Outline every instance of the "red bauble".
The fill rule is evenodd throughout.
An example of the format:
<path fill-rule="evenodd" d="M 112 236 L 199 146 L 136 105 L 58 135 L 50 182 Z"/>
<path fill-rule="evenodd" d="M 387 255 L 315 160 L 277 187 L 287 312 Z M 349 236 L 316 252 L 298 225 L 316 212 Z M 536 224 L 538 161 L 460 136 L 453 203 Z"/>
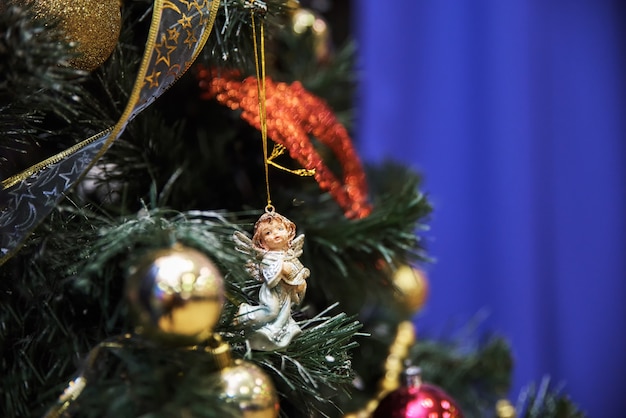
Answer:
<path fill-rule="evenodd" d="M 407 384 L 390 393 L 382 399 L 373 415 L 373 418 L 463 418 L 463 415 L 458 405 L 447 393 L 440 388 L 434 385 L 422 382 L 420 376 L 419 369 L 415 367 L 411 367 L 406 371 L 407 379 Z"/>

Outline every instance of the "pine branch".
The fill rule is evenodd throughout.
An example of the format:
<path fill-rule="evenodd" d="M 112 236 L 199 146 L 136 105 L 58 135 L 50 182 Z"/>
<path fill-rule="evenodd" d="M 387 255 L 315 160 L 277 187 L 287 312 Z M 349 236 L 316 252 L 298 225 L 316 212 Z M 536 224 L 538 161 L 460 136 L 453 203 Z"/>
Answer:
<path fill-rule="evenodd" d="M 512 360 L 509 346 L 503 338 L 491 337 L 479 343 L 472 349 L 468 349 L 467 341 L 447 343 L 427 340 L 418 342 L 411 351 L 412 362 L 421 368 L 424 380 L 442 387 L 458 402 L 466 417 L 481 417 L 488 416 L 494 409 L 497 400 L 506 396 L 510 383 L 512 368 Z"/>
<path fill-rule="evenodd" d="M 317 41 L 314 34 L 309 30 L 301 34 L 294 33 L 288 21 L 284 30 L 278 32 L 276 41 L 272 48 L 275 52 L 271 54 L 272 59 L 269 70 L 274 80 L 278 80 L 290 83 L 298 81 L 309 91 L 322 98 L 333 110 L 336 117 L 347 129 L 351 129 L 353 122 L 354 98 L 357 82 L 354 70 L 357 49 L 355 42 L 348 42 L 336 50 L 329 51 L 329 58 L 321 59 L 316 53 L 315 45 Z M 333 49 L 333 45 L 327 45 L 328 50 Z"/>
<path fill-rule="evenodd" d="M 244 0 L 223 0 L 220 4 L 220 10 L 216 20 L 212 36 L 208 41 L 202 58 L 205 63 L 220 67 L 235 68 L 241 70 L 246 74 L 254 74 L 254 51 L 251 24 L 251 3 L 257 20 L 265 22 L 267 41 L 272 42 L 273 35 L 283 22 L 286 11 L 290 9 L 289 1 L 283 0 L 254 1 Z"/>
<path fill-rule="evenodd" d="M 0 330 L 1 350 L 7 378 L 2 380 L 2 390 L 5 394 L 7 411 L 16 414 L 49 405 L 59 391 L 39 391 L 52 383 L 65 381 L 76 371 L 76 353 L 84 353 L 96 342 L 133 329 L 132 321 L 129 317 L 124 296 L 124 279 L 127 266 L 137 263 L 143 251 L 153 248 L 168 247 L 174 240 L 207 252 L 222 269 L 229 272 L 243 271 L 243 262 L 229 240 L 234 228 L 221 214 L 201 212 L 183 214 L 164 210 L 147 211 L 132 218 L 116 219 L 95 216 L 91 212 L 66 210 L 57 212 L 21 253 L 21 257 L 12 259 L 1 269 L 0 319 L 4 325 Z M 52 234 L 44 232 L 46 228 L 51 228 Z"/>
<path fill-rule="evenodd" d="M 329 312 L 336 308 L 336 304 L 312 318 L 298 322 L 304 331 L 284 350 L 272 352 L 249 352 L 250 358 L 261 363 L 274 377 L 274 381 L 281 396 L 281 408 L 285 417 L 307 416 L 312 411 L 317 411 L 318 416 L 332 416 L 337 414 L 336 401 L 350 392 L 350 385 L 354 377 L 351 360 L 350 351 L 358 346 L 354 339 L 362 325 L 352 317 L 342 313 L 329 316 Z"/>
<path fill-rule="evenodd" d="M 99 304 L 101 320 L 110 322 L 107 327 L 109 336 L 117 332 L 127 332 L 132 329 L 120 305 L 119 292 L 110 292 L 128 264 L 136 263 L 140 254 L 148 249 L 169 246 L 174 240 L 207 252 L 233 278 L 226 283 L 232 294 L 237 292 L 237 278 L 243 277 L 241 255 L 233 248 L 230 238 L 236 226 L 228 222 L 222 214 L 205 212 L 180 213 L 166 210 L 152 210 L 121 220 L 119 224 L 103 219 L 97 236 L 89 246 L 80 266 L 75 268 L 80 275 L 67 284 L 90 300 L 92 305 Z M 256 355 L 252 358 L 277 377 L 279 390 L 287 402 L 293 402 L 294 397 L 312 408 L 322 409 L 327 402 L 327 393 L 337 385 L 346 385 L 352 378 L 348 351 L 356 346 L 352 340 L 361 325 L 343 313 L 330 317 L 324 312 L 316 317 L 302 320 L 303 333 L 286 351 Z M 115 414 L 134 413 L 159 404 L 165 410 L 177 410 L 189 400 L 180 394 L 181 403 L 176 399 L 165 405 L 152 401 L 163 397 L 151 391 L 155 381 L 162 383 L 152 390 L 163 386 L 176 373 L 168 374 L 169 363 L 161 364 L 173 354 L 162 348 L 150 350 L 149 357 L 154 356 L 156 364 L 144 364 L 146 353 L 142 354 L 142 362 L 133 358 L 133 350 L 120 351 L 117 355 L 124 357 L 123 369 L 107 366 L 106 370 L 117 370 L 112 376 L 103 378 L 81 396 L 76 408 L 86 411 L 85 416 L 109 406 Z M 83 333 L 77 333 L 75 324 L 66 322 L 72 318 L 64 318 L 58 321 L 54 339 L 65 339 L 51 355 L 56 373 L 68 373 L 72 366 L 66 361 L 72 357 L 60 353 L 83 352 L 89 348 Z M 67 247 L 52 246 L 64 254 L 77 250 L 68 235 L 63 236 L 58 230 L 54 237 Z M 40 374 L 49 372 L 43 364 L 29 366 L 35 378 L 41 382 Z M 185 387 L 197 388 L 197 384 L 177 378 L 177 392 L 186 392 Z M 229 325 L 222 320 L 221 328 L 228 330 Z M 86 235 L 92 235 L 80 227 L 74 234 L 84 231 Z M 101 332 L 91 338 L 108 337 Z M 129 386 L 133 388 L 130 393 L 121 389 Z M 30 332 L 30 338 L 42 335 Z M 31 344 L 40 345 L 35 337 Z M 92 228 L 98 224 L 91 219 Z M 187 363 L 181 360 L 176 366 Z"/>
<path fill-rule="evenodd" d="M 520 393 L 516 407 L 517 416 L 521 418 L 582 418 L 586 416 L 570 399 L 568 396 L 562 393 L 562 388 L 554 386 L 551 382 L 549 377 L 544 377 L 538 386 L 534 383 L 527 385 Z"/>
<path fill-rule="evenodd" d="M 326 202 L 317 207 L 309 203 L 308 207 L 299 207 L 292 217 L 307 238 L 304 263 L 311 266 L 311 288 L 316 300 L 321 300 L 322 306 L 338 301 L 342 310 L 357 313 L 370 297 L 378 298 L 378 302 L 393 294 L 390 286 L 389 267 L 420 261 L 428 260 L 418 232 L 426 227 L 423 223 L 430 210 L 430 205 L 418 187 L 420 179 L 416 174 L 389 162 L 383 166 L 369 169 L 368 178 L 379 180 L 370 184 L 374 210 L 368 217 L 358 220 L 349 220 L 337 212 L 332 203 Z"/>
<path fill-rule="evenodd" d="M 240 416 L 239 410 L 223 400 L 223 387 L 212 356 L 204 351 L 181 348 L 164 347 L 133 337 L 116 346 L 100 349 L 92 364 L 81 372 L 87 383 L 84 390 L 77 399 L 71 404 L 69 412 L 76 417 L 118 416 L 122 417 L 141 416 L 159 417 L 188 416 L 212 418 Z"/>
<path fill-rule="evenodd" d="M 9 5 L 0 14 L 0 177 L 5 178 L 27 167 L 88 137 L 93 128 L 101 126 L 102 114 L 97 103 L 85 89 L 84 83 L 88 74 L 83 71 L 69 67 L 67 62 L 77 54 L 63 37 L 54 21 L 46 22 L 34 19 L 34 15 L 27 4 L 23 6 Z"/>

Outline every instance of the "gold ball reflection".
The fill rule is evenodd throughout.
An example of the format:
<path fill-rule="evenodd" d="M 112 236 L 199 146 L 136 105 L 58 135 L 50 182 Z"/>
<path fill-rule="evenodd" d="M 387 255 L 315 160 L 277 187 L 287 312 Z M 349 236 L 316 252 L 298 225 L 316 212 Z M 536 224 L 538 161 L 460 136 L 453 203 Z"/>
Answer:
<path fill-rule="evenodd" d="M 150 253 L 131 273 L 127 281 L 126 295 L 136 319 L 136 332 L 150 337 L 183 345 L 190 344 L 203 340 L 209 335 L 220 317 L 224 296 L 222 275 L 214 264 L 203 254 L 193 249 L 178 245 L 174 247 Z"/>
<path fill-rule="evenodd" d="M 274 418 L 278 417 L 279 411 L 279 405 L 278 398 L 273 383 L 268 375 L 259 367 L 251 363 L 241 360 L 235 360 L 231 366 L 226 367 L 220 371 L 223 388 L 223 396 L 225 401 L 234 405 L 238 408 L 244 418 Z"/>
<path fill-rule="evenodd" d="M 428 281 L 425 275 L 421 270 L 407 265 L 403 265 L 397 269 L 393 277 L 393 284 L 399 290 L 398 300 L 402 307 L 410 313 L 418 312 L 423 307 L 428 295 Z"/>

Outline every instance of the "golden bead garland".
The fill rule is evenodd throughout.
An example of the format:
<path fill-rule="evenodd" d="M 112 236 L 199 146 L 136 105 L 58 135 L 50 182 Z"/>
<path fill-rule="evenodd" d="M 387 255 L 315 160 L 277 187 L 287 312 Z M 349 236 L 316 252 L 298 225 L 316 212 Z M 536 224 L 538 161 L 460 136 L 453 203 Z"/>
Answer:
<path fill-rule="evenodd" d="M 378 384 L 378 389 L 374 398 L 369 401 L 363 409 L 345 415 L 344 418 L 369 418 L 376 409 L 379 403 L 386 395 L 400 386 L 400 377 L 404 368 L 404 361 L 408 358 L 410 347 L 416 342 L 416 336 L 415 327 L 412 322 L 407 320 L 399 323 L 394 341 L 389 348 L 389 353 L 385 361 L 384 375 Z"/>

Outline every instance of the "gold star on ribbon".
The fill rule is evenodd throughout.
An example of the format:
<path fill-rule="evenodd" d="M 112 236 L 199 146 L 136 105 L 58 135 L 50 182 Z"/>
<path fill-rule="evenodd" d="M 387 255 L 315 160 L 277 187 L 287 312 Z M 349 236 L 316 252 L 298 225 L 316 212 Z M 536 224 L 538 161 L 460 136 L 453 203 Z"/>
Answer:
<path fill-rule="evenodd" d="M 169 40 L 175 42 L 173 43 L 178 43 L 178 39 L 180 34 L 179 30 L 176 28 L 171 28 L 167 30 L 168 41 Z"/>
<path fill-rule="evenodd" d="M 194 32 L 188 30 L 187 33 L 187 37 L 184 42 L 189 48 L 192 48 L 194 46 L 197 41 L 197 39 Z"/>
<path fill-rule="evenodd" d="M 153 69 L 151 74 L 146 76 L 145 79 L 149 84 L 149 88 L 154 88 L 159 86 L 159 82 L 158 79 L 161 74 L 161 72 L 160 71 L 156 71 L 156 69 Z"/>
<path fill-rule="evenodd" d="M 170 57 L 171 53 L 177 49 L 176 45 L 169 45 L 167 42 L 168 40 L 166 35 L 162 33 L 161 42 L 155 45 L 155 50 L 157 54 L 155 65 L 159 64 L 160 62 L 164 62 L 168 67 L 170 64 Z"/>
<path fill-rule="evenodd" d="M 181 18 L 176 22 L 179 23 L 183 29 L 187 29 L 192 27 L 191 20 L 192 16 L 188 16 L 183 13 Z"/>

